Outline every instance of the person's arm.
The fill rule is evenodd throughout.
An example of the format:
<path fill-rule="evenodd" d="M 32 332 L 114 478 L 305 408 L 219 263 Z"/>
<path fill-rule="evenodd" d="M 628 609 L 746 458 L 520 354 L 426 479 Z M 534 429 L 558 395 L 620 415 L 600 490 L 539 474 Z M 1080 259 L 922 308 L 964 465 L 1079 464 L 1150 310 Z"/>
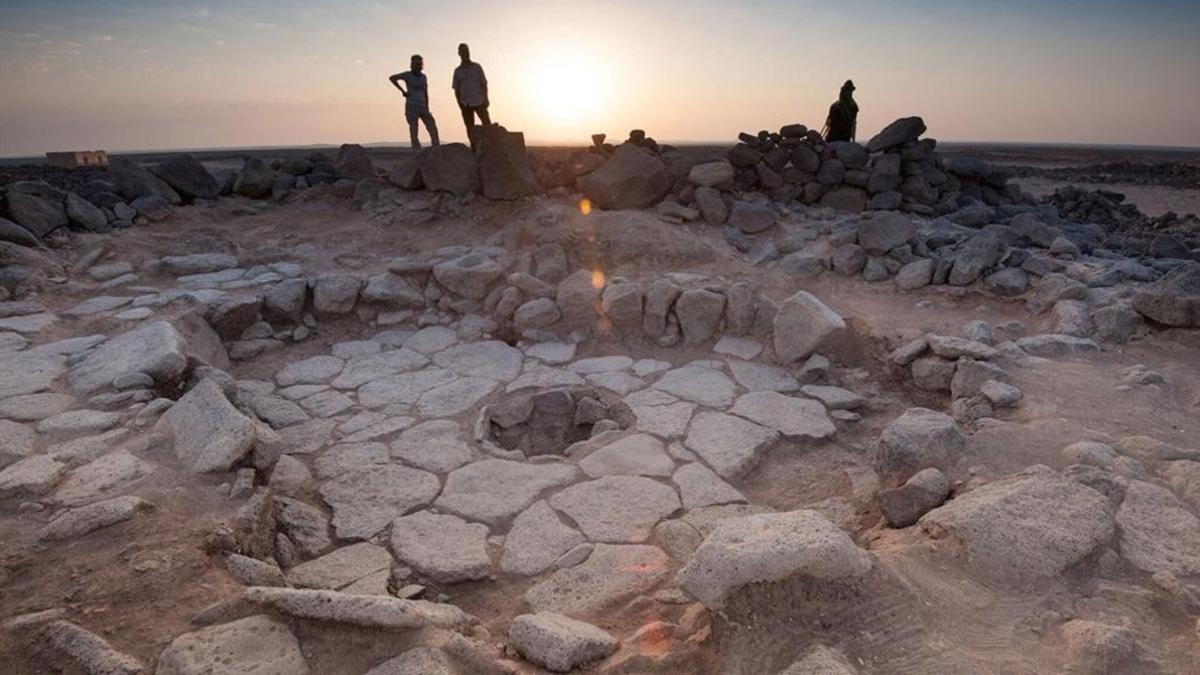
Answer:
<path fill-rule="evenodd" d="M 407 91 L 400 85 L 399 81 L 404 80 L 409 71 L 404 72 L 391 75 L 388 79 L 406 98 L 407 96 Z"/>
<path fill-rule="evenodd" d="M 485 107 L 489 105 L 490 100 L 488 90 L 488 82 L 481 64 L 479 67 L 479 72 Z"/>

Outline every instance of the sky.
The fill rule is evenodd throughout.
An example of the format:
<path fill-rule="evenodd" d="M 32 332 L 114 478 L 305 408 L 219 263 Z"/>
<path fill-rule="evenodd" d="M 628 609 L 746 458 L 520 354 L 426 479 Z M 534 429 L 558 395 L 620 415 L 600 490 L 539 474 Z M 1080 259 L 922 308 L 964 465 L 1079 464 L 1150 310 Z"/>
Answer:
<path fill-rule="evenodd" d="M 1196 0 L 986 0 L 741 0 L 483 1 L 253 0 L 0 0 L 0 156 L 40 155 L 46 151 L 80 149 L 128 150 L 388 142 L 408 141 L 403 99 L 386 78 L 407 69 L 410 53 L 424 55 L 434 113 L 444 141 L 464 140 L 465 133 L 450 85 L 458 42 L 467 42 L 488 75 L 493 121 L 524 132 L 528 142 L 586 144 L 597 131 L 619 140 L 635 127 L 662 141 L 732 142 L 738 133 L 800 122 L 819 128 L 844 79 L 856 81 L 861 141 L 900 116 L 921 115 L 935 139 L 967 141 L 1093 143 L 1200 147 L 1200 3 Z"/>

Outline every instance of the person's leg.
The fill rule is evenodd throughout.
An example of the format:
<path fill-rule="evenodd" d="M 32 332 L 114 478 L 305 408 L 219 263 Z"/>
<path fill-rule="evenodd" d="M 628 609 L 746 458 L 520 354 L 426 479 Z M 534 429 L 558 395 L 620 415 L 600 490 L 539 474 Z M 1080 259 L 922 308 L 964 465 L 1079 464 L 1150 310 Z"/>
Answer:
<path fill-rule="evenodd" d="M 431 140 L 431 145 L 435 147 L 439 145 L 439 137 L 435 119 L 427 108 L 422 114 L 421 118 L 425 125 L 426 129 L 430 136 Z"/>
<path fill-rule="evenodd" d="M 475 124 L 474 117 L 474 109 L 467 106 L 459 106 L 467 133 L 469 143 L 473 148 L 472 130 Z"/>
<path fill-rule="evenodd" d="M 421 147 L 418 134 L 418 123 L 419 117 L 416 111 L 406 109 L 405 116 L 409 127 L 411 148 L 420 149 Z"/>
<path fill-rule="evenodd" d="M 488 110 L 488 106 L 484 105 L 479 107 L 475 109 L 479 116 L 481 124 L 485 126 L 491 126 L 490 116 Z"/>

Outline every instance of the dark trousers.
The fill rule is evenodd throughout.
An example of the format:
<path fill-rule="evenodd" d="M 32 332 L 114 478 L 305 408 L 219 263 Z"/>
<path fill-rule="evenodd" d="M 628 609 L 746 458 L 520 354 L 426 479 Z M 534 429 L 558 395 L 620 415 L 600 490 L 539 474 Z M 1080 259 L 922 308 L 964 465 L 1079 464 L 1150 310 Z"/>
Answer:
<path fill-rule="evenodd" d="M 430 137 L 431 143 L 434 147 L 439 145 L 439 138 L 436 123 L 428 108 L 412 106 L 414 107 L 406 107 L 406 120 L 409 127 L 411 146 L 416 149 L 422 148 L 418 136 L 418 122 L 423 122 Z"/>
<path fill-rule="evenodd" d="M 491 124 L 490 117 L 488 111 L 488 106 L 460 106 L 460 108 L 471 146 L 473 149 L 475 144 L 473 133 L 472 133 L 475 126 L 475 116 L 478 115 L 481 124 L 487 126 Z"/>

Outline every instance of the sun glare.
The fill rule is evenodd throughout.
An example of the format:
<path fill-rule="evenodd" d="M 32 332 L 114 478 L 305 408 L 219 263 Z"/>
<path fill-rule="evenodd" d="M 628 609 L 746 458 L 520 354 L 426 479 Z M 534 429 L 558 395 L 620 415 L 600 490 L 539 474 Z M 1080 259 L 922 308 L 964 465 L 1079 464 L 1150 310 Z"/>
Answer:
<path fill-rule="evenodd" d="M 602 112 L 608 101 L 608 74 L 600 58 L 571 47 L 557 47 L 540 51 L 536 61 L 532 64 L 531 75 L 528 81 L 531 88 L 529 100 L 536 114 L 548 123 L 563 125 L 587 121 Z"/>

